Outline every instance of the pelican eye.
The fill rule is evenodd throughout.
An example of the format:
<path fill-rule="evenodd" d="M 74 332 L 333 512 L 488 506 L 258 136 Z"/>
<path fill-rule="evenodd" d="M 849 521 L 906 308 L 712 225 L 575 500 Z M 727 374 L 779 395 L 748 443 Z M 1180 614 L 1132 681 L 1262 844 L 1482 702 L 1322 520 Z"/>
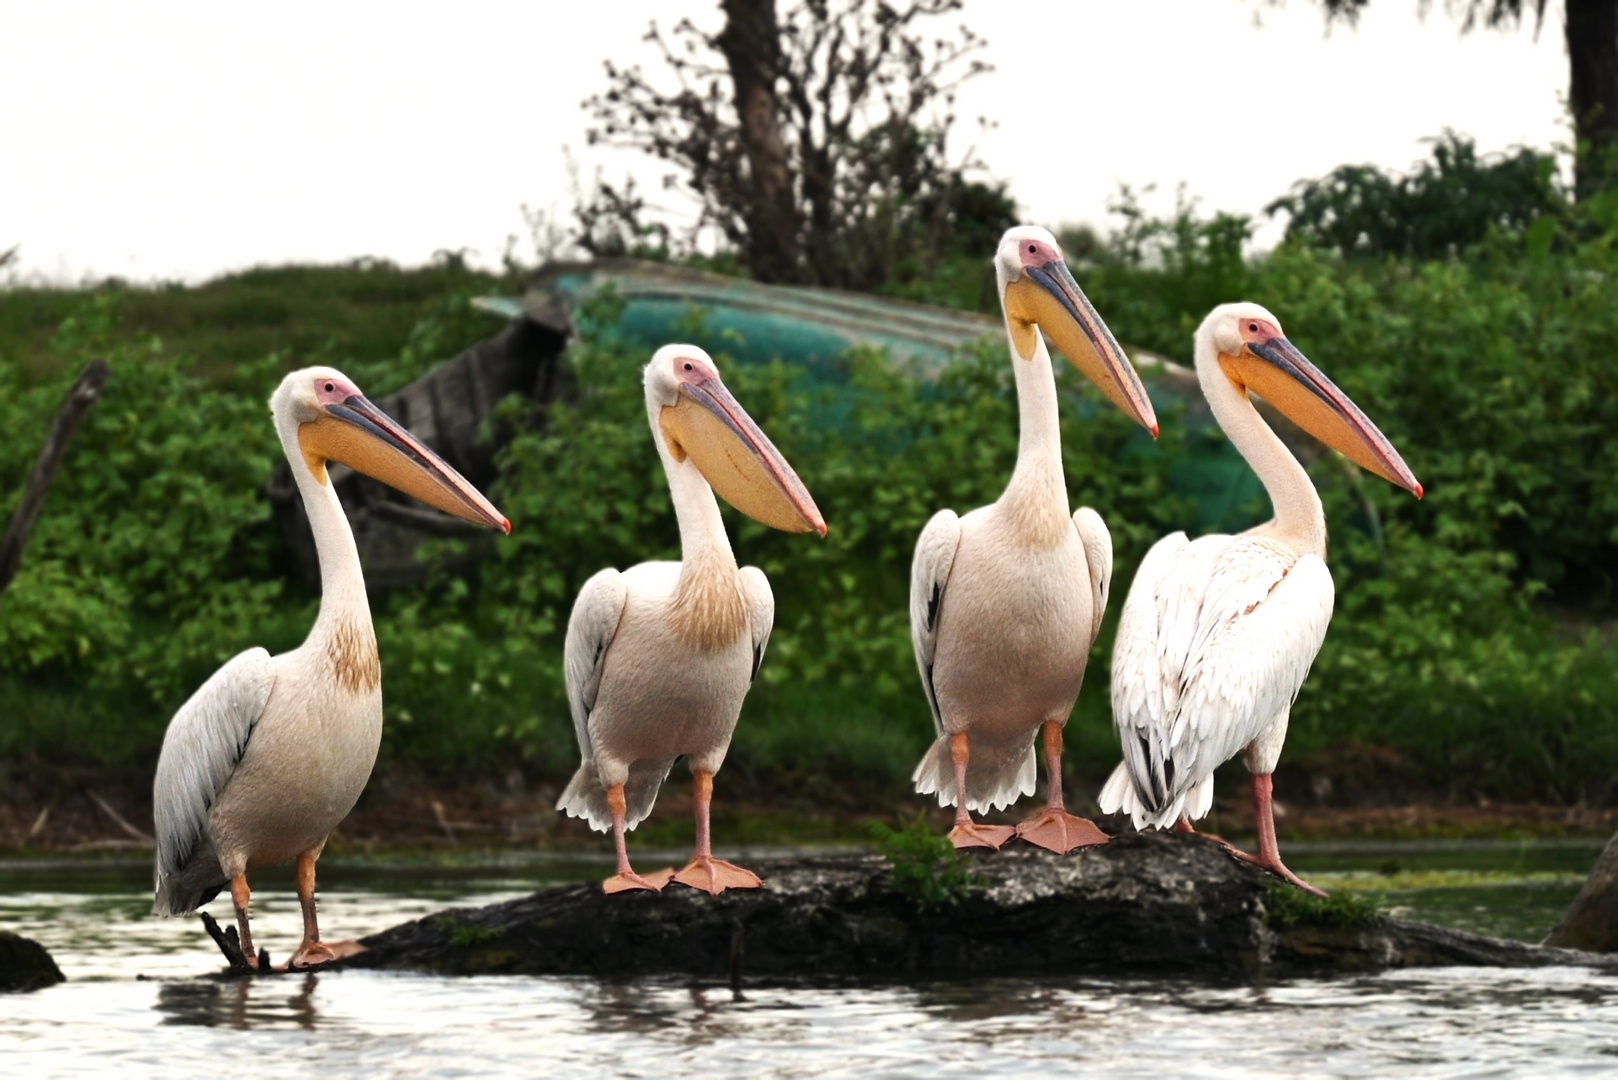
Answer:
<path fill-rule="evenodd" d="M 324 387 L 325 391 L 329 393 L 334 391 L 335 388 L 333 383 L 327 382 Z"/>
<path fill-rule="evenodd" d="M 693 370 L 693 365 L 688 362 L 684 364 L 684 370 L 689 372 Z"/>
<path fill-rule="evenodd" d="M 1254 322 L 1249 324 L 1249 331 L 1255 334 L 1259 332 L 1259 328 L 1258 323 Z"/>

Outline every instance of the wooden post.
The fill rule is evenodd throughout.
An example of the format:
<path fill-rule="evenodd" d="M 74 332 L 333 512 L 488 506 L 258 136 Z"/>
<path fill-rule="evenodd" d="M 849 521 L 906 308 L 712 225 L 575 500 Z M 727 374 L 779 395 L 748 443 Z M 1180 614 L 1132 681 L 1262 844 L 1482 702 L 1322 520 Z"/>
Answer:
<path fill-rule="evenodd" d="M 105 360 L 95 359 L 88 364 L 69 393 L 58 413 L 25 487 L 22 499 L 0 540 L 0 593 L 4 592 L 21 568 L 23 549 L 41 511 L 46 493 L 62 464 L 67 447 L 89 409 L 99 397 L 111 372 Z"/>

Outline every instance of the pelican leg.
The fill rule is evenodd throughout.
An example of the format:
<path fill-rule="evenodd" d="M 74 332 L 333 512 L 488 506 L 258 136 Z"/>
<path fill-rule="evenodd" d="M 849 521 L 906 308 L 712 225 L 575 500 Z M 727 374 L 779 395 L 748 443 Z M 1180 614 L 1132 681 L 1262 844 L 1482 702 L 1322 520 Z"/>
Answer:
<path fill-rule="evenodd" d="M 951 753 L 957 783 L 956 818 L 949 837 L 957 849 L 978 847 L 998 850 L 1017 831 L 1010 827 L 974 824 L 967 808 L 966 774 L 970 756 L 969 738 L 966 732 L 950 736 Z"/>
<path fill-rule="evenodd" d="M 295 970 L 315 967 L 337 959 L 337 954 L 329 947 L 321 942 L 317 919 L 315 895 L 315 870 L 318 853 L 312 851 L 299 854 L 296 863 L 296 887 L 302 911 L 304 928 L 302 943 L 288 962 L 288 970 Z"/>
<path fill-rule="evenodd" d="M 1307 892 L 1320 897 L 1327 895 L 1324 891 L 1303 881 L 1283 864 L 1280 857 L 1273 816 L 1272 774 L 1254 774 L 1253 788 L 1259 843 L 1259 854 L 1251 855 L 1226 844 L 1227 848 L 1237 858 L 1261 867 Z"/>
<path fill-rule="evenodd" d="M 660 891 L 672 875 L 672 871 L 659 871 L 648 878 L 633 872 L 629 861 L 625 836 L 627 805 L 623 784 L 619 784 L 608 789 L 608 804 L 612 819 L 617 852 L 618 874 L 603 882 L 604 893 L 611 894 L 633 890 Z"/>
<path fill-rule="evenodd" d="M 1053 720 L 1043 723 L 1043 747 L 1047 765 L 1048 783 L 1048 806 L 1042 814 L 1019 823 L 1015 834 L 1028 842 L 1059 854 L 1065 854 L 1080 847 L 1106 844 L 1109 838 L 1091 821 L 1068 813 L 1065 808 L 1062 784 L 1062 723 Z"/>
<path fill-rule="evenodd" d="M 241 951 L 249 966 L 256 971 L 259 967 L 258 956 L 252 940 L 249 918 L 251 891 L 244 873 L 231 879 L 230 884 L 232 899 L 236 915 Z"/>
<path fill-rule="evenodd" d="M 762 882 L 754 873 L 723 860 L 713 858 L 711 850 L 710 823 L 710 807 L 713 783 L 713 772 L 694 770 L 694 810 L 696 826 L 696 843 L 694 856 L 690 863 L 672 878 L 677 882 L 716 895 L 730 888 L 762 888 Z"/>

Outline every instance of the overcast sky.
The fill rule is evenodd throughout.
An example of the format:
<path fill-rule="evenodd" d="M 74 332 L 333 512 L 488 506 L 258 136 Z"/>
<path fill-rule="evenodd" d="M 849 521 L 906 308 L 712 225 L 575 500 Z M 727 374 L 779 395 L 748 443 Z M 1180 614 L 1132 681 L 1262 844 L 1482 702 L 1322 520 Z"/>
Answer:
<path fill-rule="evenodd" d="M 23 278 L 73 282 L 89 276 L 193 280 L 256 264 L 379 256 L 414 265 L 441 249 L 469 248 L 491 261 L 524 226 L 520 206 L 567 208 L 566 145 L 587 170 L 601 160 L 584 143 L 580 100 L 603 85 L 601 60 L 651 59 L 639 37 L 654 14 L 668 24 L 684 12 L 717 24 L 717 1 L 596 0 L 592 3 L 459 3 L 422 16 L 414 6 L 342 4 L 5 3 L 0 10 L 0 251 L 19 242 Z M 1164 206 L 1181 182 L 1208 207 L 1254 212 L 1296 180 L 1350 161 L 1403 167 L 1426 153 L 1420 141 L 1448 127 L 1473 135 L 1484 150 L 1563 143 L 1566 72 L 1558 13 L 1535 42 L 1532 30 L 1460 36 L 1441 8 L 1418 22 L 1415 0 L 1376 0 L 1356 31 L 1340 27 L 1327 36 L 1314 3 L 1292 0 L 1280 10 L 1241 0 L 968 0 L 963 20 L 988 39 L 996 72 L 968 85 L 960 113 L 999 122 L 980 147 L 994 177 L 1008 181 L 1030 222 L 1105 224 L 1107 202 L 1121 184 L 1158 186 Z"/>

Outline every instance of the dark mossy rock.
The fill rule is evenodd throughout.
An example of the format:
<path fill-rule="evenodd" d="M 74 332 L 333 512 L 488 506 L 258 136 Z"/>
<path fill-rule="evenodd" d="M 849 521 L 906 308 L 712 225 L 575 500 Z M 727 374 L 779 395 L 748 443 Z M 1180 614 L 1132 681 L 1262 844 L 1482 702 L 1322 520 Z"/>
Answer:
<path fill-rule="evenodd" d="M 596 884 L 553 888 L 515 901 L 420 919 L 362 940 L 367 949 L 347 965 L 446 973 L 755 975 L 760 976 L 972 977 L 1019 974 L 1175 972 L 1212 975 L 1330 972 L 1416 965 L 1475 964 L 1514 966 L 1577 963 L 1618 966 L 1618 960 L 1489 939 L 1379 916 L 1353 901 L 1314 902 L 1204 840 L 1155 833 L 1122 835 L 1108 845 L 1059 857 L 1027 848 L 977 856 L 971 861 L 980 881 L 954 903 L 928 911 L 892 886 L 886 862 L 875 856 L 796 860 L 758 866 L 767 888 L 710 896 L 673 884 L 662 893 L 604 895 Z"/>
<path fill-rule="evenodd" d="M 65 977 L 44 947 L 32 940 L 8 931 L 0 931 L 0 992 L 36 990 L 65 981 Z"/>

